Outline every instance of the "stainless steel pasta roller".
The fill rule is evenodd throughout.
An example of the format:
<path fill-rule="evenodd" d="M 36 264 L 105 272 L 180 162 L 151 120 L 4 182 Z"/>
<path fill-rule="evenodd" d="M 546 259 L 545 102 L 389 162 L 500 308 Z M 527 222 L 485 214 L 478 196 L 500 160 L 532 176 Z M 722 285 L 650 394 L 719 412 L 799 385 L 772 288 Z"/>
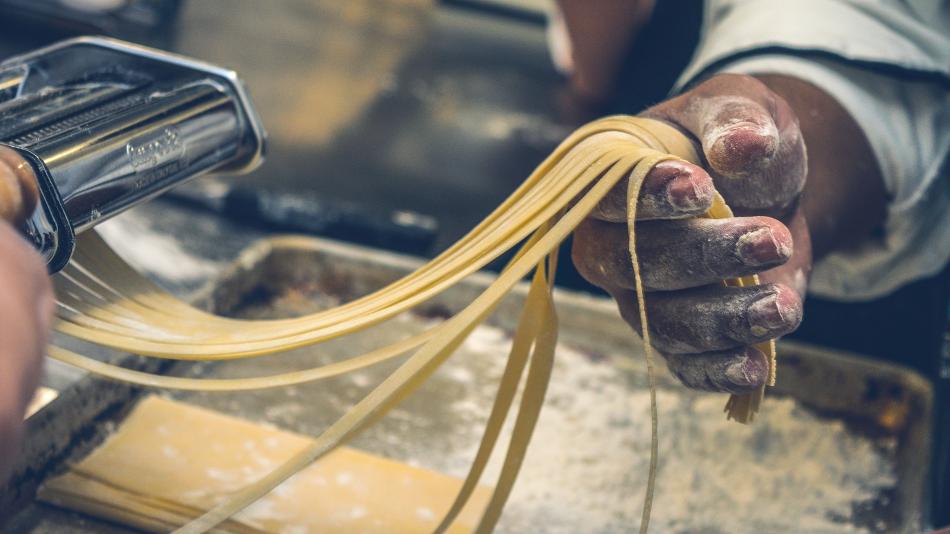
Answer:
<path fill-rule="evenodd" d="M 20 175 L 31 174 L 40 195 L 36 207 L 21 228 L 45 258 L 51 273 L 67 265 L 75 244 L 75 235 L 190 178 L 209 172 L 243 173 L 256 168 L 262 160 L 267 136 L 240 79 L 233 71 L 176 55 L 112 39 L 84 37 L 65 41 L 0 62 L 0 144 L 11 148 L 3 152 L 19 157 Z"/>

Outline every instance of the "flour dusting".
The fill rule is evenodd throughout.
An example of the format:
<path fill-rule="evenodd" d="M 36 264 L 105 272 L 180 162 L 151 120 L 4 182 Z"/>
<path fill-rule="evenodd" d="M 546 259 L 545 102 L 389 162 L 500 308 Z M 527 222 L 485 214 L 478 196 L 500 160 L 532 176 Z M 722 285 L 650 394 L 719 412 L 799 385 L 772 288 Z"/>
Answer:
<path fill-rule="evenodd" d="M 874 441 L 849 433 L 841 421 L 820 419 L 789 399 L 768 398 L 754 424 L 746 426 L 727 421 L 722 412 L 724 396 L 661 388 L 658 392 L 659 438 L 659 473 L 651 528 L 657 532 L 861 532 L 848 524 L 854 504 L 874 499 L 880 492 L 897 484 L 893 467 Z M 543 523 L 545 532 L 627 532 L 638 526 L 649 461 L 649 392 L 640 385 L 633 384 L 608 361 L 594 362 L 585 354 L 562 345 L 558 347 L 556 366 L 545 406 L 526 461 L 499 530 L 503 532 L 531 532 Z M 494 353 L 501 366 L 511 340 L 499 328 L 479 327 L 465 348 L 481 353 Z M 457 409 L 476 409 L 472 402 L 459 402 Z M 497 472 L 501 459 L 495 455 L 492 472 Z"/>
<path fill-rule="evenodd" d="M 722 411 L 726 395 L 696 393 L 662 379 L 658 394 L 660 467 L 651 530 L 666 533 L 769 533 L 802 532 L 837 533 L 865 531 L 852 510 L 879 500 L 897 485 L 892 438 L 873 439 L 850 432 L 840 420 L 820 418 L 791 399 L 768 396 L 754 424 L 746 426 L 727 421 Z M 642 360 L 631 360 L 623 349 L 579 350 L 563 342 L 558 346 L 551 384 L 531 446 L 497 532 L 606 533 L 634 531 L 638 528 L 649 459 L 649 397 Z M 481 325 L 423 386 L 353 442 L 353 447 L 409 464 L 461 478 L 468 472 L 493 403 L 510 348 L 510 331 Z M 346 377 L 235 397 L 196 393 L 182 395 L 190 402 L 265 421 L 296 432 L 317 436 L 388 375 L 401 362 L 390 362 L 359 371 L 359 378 Z M 408 314 L 392 324 L 341 343 L 331 343 L 282 354 L 279 358 L 220 363 L 208 368 L 210 378 L 243 374 L 271 374 L 301 366 L 337 361 L 433 327 L 438 321 Z M 299 315 L 311 296 L 290 294 L 263 309 L 247 308 L 246 316 L 259 317 L 263 314 Z M 511 416 L 481 483 L 495 485 L 513 420 Z M 332 478 L 326 483 L 343 488 L 348 480 Z M 872 524 L 869 530 L 884 532 L 887 525 Z M 445 512 L 431 509 L 436 518 Z"/>

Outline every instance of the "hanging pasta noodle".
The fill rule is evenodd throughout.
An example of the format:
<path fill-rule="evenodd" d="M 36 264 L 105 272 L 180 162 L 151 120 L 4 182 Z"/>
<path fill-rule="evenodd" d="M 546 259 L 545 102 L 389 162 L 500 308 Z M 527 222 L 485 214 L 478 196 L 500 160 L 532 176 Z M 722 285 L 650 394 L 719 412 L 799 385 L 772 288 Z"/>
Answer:
<path fill-rule="evenodd" d="M 506 201 L 463 238 L 415 272 L 371 294 L 332 309 L 293 319 L 252 321 L 214 316 L 174 298 L 131 268 L 92 231 L 81 236 L 73 262 L 55 279 L 58 302 L 57 331 L 65 336 L 140 355 L 179 360 L 222 360 L 268 355 L 353 334 L 386 321 L 421 304 L 523 242 L 514 257 L 483 293 L 452 317 L 425 332 L 384 347 L 323 366 L 276 375 L 237 379 L 208 379 L 167 376 L 126 369 L 52 345 L 48 352 L 53 358 L 107 378 L 142 386 L 201 391 L 238 391 L 286 386 L 325 379 L 399 357 L 406 357 L 400 366 L 305 449 L 279 468 L 177 531 L 192 534 L 209 530 L 257 500 L 297 472 L 354 437 L 414 392 L 492 311 L 518 282 L 534 270 L 532 281 L 488 422 L 472 465 L 456 499 L 437 530 L 444 532 L 467 502 L 495 448 L 526 370 L 527 375 L 501 472 L 477 532 L 493 530 L 517 476 L 541 408 L 553 363 L 558 328 L 552 296 L 558 246 L 616 184 L 629 176 L 627 213 L 629 238 L 646 353 L 651 400 L 651 459 L 640 530 L 647 531 L 655 483 L 657 448 L 657 418 L 653 354 L 636 249 L 635 226 L 637 197 L 644 177 L 660 161 L 675 159 L 699 162 L 691 142 L 670 126 L 648 119 L 620 116 L 598 120 L 576 131 L 557 148 Z M 727 417 L 743 422 L 751 421 L 763 397 L 764 388 L 749 395 L 732 395 L 726 406 Z M 707 217 L 731 217 L 731 212 L 718 195 Z M 759 345 L 770 358 L 770 384 L 774 382 L 774 342 Z M 738 286 L 759 283 L 754 276 L 723 282 Z"/>

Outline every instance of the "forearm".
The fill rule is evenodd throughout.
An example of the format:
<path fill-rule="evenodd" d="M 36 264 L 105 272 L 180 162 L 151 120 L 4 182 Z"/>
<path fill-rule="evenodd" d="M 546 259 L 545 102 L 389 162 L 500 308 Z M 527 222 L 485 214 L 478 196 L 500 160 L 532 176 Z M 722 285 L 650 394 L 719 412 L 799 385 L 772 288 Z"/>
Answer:
<path fill-rule="evenodd" d="M 617 71 L 636 34 L 649 19 L 654 8 L 655 0 L 558 0 L 558 5 L 562 13 L 571 45 L 573 66 L 571 81 L 574 91 L 581 96 L 594 100 L 605 98 L 612 90 Z"/>

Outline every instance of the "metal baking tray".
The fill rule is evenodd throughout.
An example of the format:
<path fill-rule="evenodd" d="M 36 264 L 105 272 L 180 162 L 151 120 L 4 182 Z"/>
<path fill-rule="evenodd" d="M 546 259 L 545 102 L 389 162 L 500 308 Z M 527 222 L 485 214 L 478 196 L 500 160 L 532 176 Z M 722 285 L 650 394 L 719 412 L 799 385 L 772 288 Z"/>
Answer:
<path fill-rule="evenodd" d="M 721 410 L 726 397 L 682 389 L 662 368 L 659 379 L 660 471 L 652 525 L 655 532 L 919 532 L 925 518 L 925 477 L 929 459 L 932 394 L 928 381 L 908 369 L 798 343 L 779 343 L 779 376 L 754 424 L 745 427 L 726 420 Z M 627 532 L 638 524 L 649 453 L 648 393 L 641 345 L 606 299 L 559 290 L 556 297 L 561 326 L 557 363 L 542 417 L 515 490 L 499 527 L 499 532 Z M 507 353 L 507 345 L 527 289 L 522 285 L 417 394 L 356 440 L 355 447 L 462 477 L 474 453 Z M 281 237 L 262 240 L 249 248 L 199 299 L 205 306 L 225 315 L 256 318 L 293 316 L 325 308 L 367 293 L 419 267 L 417 259 L 314 238 Z M 70 387 L 31 421 L 25 464 L 18 473 L 16 499 L 0 489 L 0 512 L 16 500 L 19 512 L 5 524 L 16 532 L 127 532 L 123 528 L 28 500 L 38 484 L 90 450 L 119 421 L 137 392 L 89 377 Z M 328 381 L 248 394 L 170 394 L 175 398 L 306 434 L 317 434 L 393 369 L 394 362 Z M 427 326 L 459 310 L 491 282 L 491 275 L 479 273 L 428 303 L 366 335 L 257 360 L 178 366 L 171 372 L 193 376 L 248 376 L 273 373 L 353 355 Z M 499 464 L 494 461 L 483 481 L 490 484 Z"/>

